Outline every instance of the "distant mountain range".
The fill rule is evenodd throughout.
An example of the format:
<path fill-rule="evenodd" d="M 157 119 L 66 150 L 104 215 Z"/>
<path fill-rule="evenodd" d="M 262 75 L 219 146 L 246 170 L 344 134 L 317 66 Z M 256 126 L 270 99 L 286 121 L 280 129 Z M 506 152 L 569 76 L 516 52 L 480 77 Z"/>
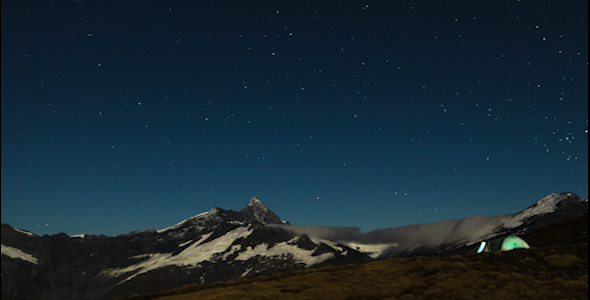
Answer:
<path fill-rule="evenodd" d="M 90 235 L 68 236 L 64 234 L 38 236 L 25 230 L 14 228 L 7 224 L 1 224 L 2 261 L 1 268 L 1 299 L 111 299 L 166 290 L 192 283 L 205 283 L 230 280 L 301 269 L 325 263 L 372 259 L 368 255 L 382 259 L 396 257 L 466 252 L 479 241 L 505 235 L 529 233 L 550 223 L 571 219 L 588 213 L 588 201 L 570 193 L 553 193 L 520 213 L 501 217 L 495 227 L 473 228 L 478 234 L 467 234 L 468 238 L 462 238 L 435 243 L 422 243 L 413 241 L 413 247 L 399 247 L 403 240 L 396 244 L 358 243 L 351 241 L 325 239 L 308 235 L 292 229 L 297 227 L 282 220 L 255 197 L 249 201 L 248 206 L 238 212 L 215 207 L 210 211 L 197 215 L 165 229 L 140 231 L 111 237 Z M 464 222 L 454 220 L 449 230 L 457 230 Z"/>

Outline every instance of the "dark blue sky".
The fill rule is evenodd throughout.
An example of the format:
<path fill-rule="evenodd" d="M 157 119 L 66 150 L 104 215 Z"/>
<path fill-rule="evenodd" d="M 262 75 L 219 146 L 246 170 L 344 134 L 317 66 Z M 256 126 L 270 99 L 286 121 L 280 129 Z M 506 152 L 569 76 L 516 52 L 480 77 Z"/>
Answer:
<path fill-rule="evenodd" d="M 518 212 L 550 193 L 569 191 L 588 199 L 588 1 L 345 1 L 6 1 L 1 2 L 1 172 L 2 222 L 40 234 L 68 233 L 117 234 L 138 230 L 163 228 L 216 206 L 239 211 L 255 195 L 281 217 L 295 224 L 360 227 L 365 230 L 473 216 Z"/>

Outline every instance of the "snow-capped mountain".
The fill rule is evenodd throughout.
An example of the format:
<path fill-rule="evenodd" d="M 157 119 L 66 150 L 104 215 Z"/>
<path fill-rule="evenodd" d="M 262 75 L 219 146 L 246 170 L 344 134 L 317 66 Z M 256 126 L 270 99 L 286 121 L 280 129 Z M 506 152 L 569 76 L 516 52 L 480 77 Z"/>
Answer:
<path fill-rule="evenodd" d="M 68 236 L 64 234 L 38 236 L 30 232 L 1 224 L 2 237 L 1 296 L 5 299 L 109 299 L 166 290 L 192 283 L 206 283 L 300 269 L 326 262 L 345 261 L 374 258 L 381 259 L 422 255 L 458 254 L 466 253 L 480 241 L 508 235 L 530 232 L 554 222 L 572 219 L 588 213 L 588 201 L 570 193 L 554 193 L 516 214 L 487 217 L 478 216 L 462 219 L 376 230 L 368 233 L 360 233 L 351 228 L 323 228 L 318 232 L 330 232 L 330 238 L 302 230 L 310 230 L 301 226 L 291 225 L 282 220 L 255 197 L 249 201 L 248 206 L 238 212 L 217 207 L 160 230 L 147 230 L 109 237 L 90 235 Z"/>
<path fill-rule="evenodd" d="M 470 252 L 471 248 L 476 247 L 480 242 L 510 235 L 518 235 L 536 230 L 552 223 L 576 218 L 588 213 L 588 199 L 583 199 L 572 193 L 552 193 L 520 212 L 510 215 L 489 217 L 486 221 L 477 222 L 478 217 L 474 217 L 457 220 L 452 220 L 426 224 L 411 225 L 406 228 L 391 228 L 391 235 L 399 235 L 396 231 L 412 232 L 414 236 L 395 246 L 384 248 L 382 252 L 371 256 L 381 259 L 425 255 L 438 255 L 448 253 L 460 254 Z M 442 241 L 438 239 L 429 239 L 424 236 L 431 236 L 435 230 L 438 236 L 448 236 Z M 413 247 L 407 247 L 411 242 Z"/>
<path fill-rule="evenodd" d="M 566 220 L 581 216 L 588 212 L 588 199 L 583 199 L 572 193 L 552 193 L 531 206 L 505 220 L 494 232 L 500 234 L 518 234 L 540 228 L 554 222 Z"/>
<path fill-rule="evenodd" d="M 263 224 L 290 224 L 287 222 L 282 220 L 273 212 L 264 205 L 257 197 L 253 197 L 249 202 L 247 206 L 240 211 L 243 215 L 247 217 L 247 221 L 252 222 L 257 221 Z"/>
<path fill-rule="evenodd" d="M 280 228 L 265 226 L 265 224 L 287 224 L 255 197 L 249 201 L 247 207 L 238 212 L 215 207 L 209 211 L 197 215 L 165 229 L 140 231 L 111 237 L 90 235 L 68 236 L 64 234 L 40 236 L 2 224 L 2 295 L 3 299 L 104 299 L 128 296 L 170 289 L 188 284 L 230 280 L 241 277 L 248 277 L 282 271 L 301 269 L 329 261 L 342 261 L 368 258 L 365 255 L 344 245 L 329 241 L 312 241 L 309 237 Z"/>

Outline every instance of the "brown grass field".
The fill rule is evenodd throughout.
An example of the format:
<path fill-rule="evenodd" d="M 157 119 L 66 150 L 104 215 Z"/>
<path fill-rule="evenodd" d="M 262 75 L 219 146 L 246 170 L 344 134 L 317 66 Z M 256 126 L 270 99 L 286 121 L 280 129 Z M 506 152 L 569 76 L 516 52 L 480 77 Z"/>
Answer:
<path fill-rule="evenodd" d="M 223 282 L 201 285 L 190 285 L 162 293 L 126 298 L 137 300 L 156 299 L 160 300 L 219 299 L 320 299 L 324 300 L 337 299 L 480 299 L 588 299 L 588 243 L 573 245 L 535 247 L 507 252 L 498 252 L 473 255 L 459 255 L 447 257 L 413 257 L 344 265 L 332 265 L 272 276 L 263 276 L 251 279 L 237 278 L 230 282 Z"/>

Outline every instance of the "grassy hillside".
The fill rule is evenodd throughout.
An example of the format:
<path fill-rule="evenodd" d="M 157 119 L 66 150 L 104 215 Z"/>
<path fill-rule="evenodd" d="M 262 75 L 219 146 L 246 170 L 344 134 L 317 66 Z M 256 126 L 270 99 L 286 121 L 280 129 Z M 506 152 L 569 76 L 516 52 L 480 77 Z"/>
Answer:
<path fill-rule="evenodd" d="M 238 278 L 231 282 L 224 282 L 202 285 L 192 285 L 162 293 L 128 298 L 136 300 L 158 299 L 164 300 L 214 299 L 407 299 L 588 299 L 588 243 L 575 245 L 536 247 L 505 252 L 488 253 L 477 255 L 459 255 L 448 257 L 414 257 L 336 266 L 329 266 L 273 276 L 265 276 L 246 280 Z"/>

